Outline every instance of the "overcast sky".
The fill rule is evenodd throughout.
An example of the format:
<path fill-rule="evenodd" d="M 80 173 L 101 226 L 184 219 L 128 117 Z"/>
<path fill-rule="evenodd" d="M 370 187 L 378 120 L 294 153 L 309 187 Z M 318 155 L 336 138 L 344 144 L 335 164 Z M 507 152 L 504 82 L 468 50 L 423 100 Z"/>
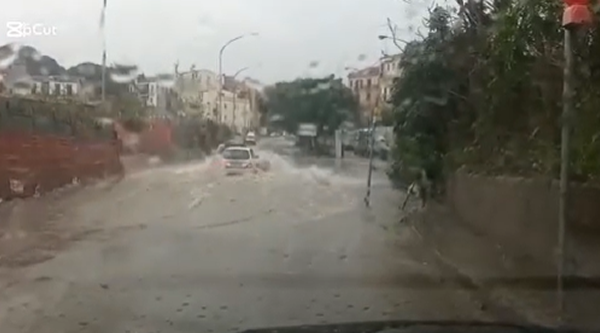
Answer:
<path fill-rule="evenodd" d="M 242 34 L 257 32 L 260 36 L 244 38 L 230 45 L 224 53 L 223 66 L 225 73 L 231 74 L 241 68 L 250 67 L 246 74 L 267 83 L 323 74 L 345 75 L 344 67 L 361 67 L 374 64 L 382 50 L 392 53 L 396 51 L 390 42 L 379 41 L 377 35 L 388 33 L 385 18 L 390 17 L 399 27 L 398 34 L 403 38 L 412 38 L 411 27 L 419 27 L 426 8 L 424 1 L 390 0 L 108 0 L 105 29 L 109 63 L 128 64 L 135 63 L 147 74 L 172 72 L 176 61 L 180 63 L 180 70 L 188 69 L 193 63 L 198 68 L 206 68 L 216 72 L 218 68 L 218 52 L 221 46 L 230 39 Z M 0 0 L 0 44 L 15 42 L 34 46 L 44 54 L 52 56 L 64 67 L 86 61 L 101 62 L 102 46 L 102 34 L 99 28 L 102 0 Z M 56 34 L 21 37 L 7 37 L 8 28 L 4 22 L 19 22 L 30 25 L 39 24 L 55 29 Z M 309 69 L 311 61 L 318 61 L 318 67 Z"/>

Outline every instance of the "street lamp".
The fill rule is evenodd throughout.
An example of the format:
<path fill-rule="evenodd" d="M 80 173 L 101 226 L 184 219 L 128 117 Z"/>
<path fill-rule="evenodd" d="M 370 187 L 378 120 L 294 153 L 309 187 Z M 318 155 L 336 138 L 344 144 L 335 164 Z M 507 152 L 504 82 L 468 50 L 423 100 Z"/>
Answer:
<path fill-rule="evenodd" d="M 218 100 L 218 113 L 219 121 L 221 120 L 222 106 L 222 92 L 223 82 L 222 63 L 222 59 L 225 48 L 234 42 L 239 40 L 245 37 L 252 36 L 258 36 L 258 33 L 254 32 L 253 33 L 241 35 L 231 39 L 224 44 L 221 48 L 219 54 L 219 73 L 218 77 L 219 81 L 219 86 L 218 93 L 219 91 Z"/>
<path fill-rule="evenodd" d="M 570 139 L 574 114 L 574 88 L 575 60 L 573 48 L 573 40 L 578 31 L 593 23 L 593 15 L 590 9 L 590 0 L 562 0 L 565 5 L 562 18 L 562 25 L 564 29 L 564 56 L 563 81 L 561 141 L 561 162 L 559 188 L 559 212 L 557 258 L 557 301 L 559 310 L 562 315 L 565 306 L 564 291 L 564 281 L 566 258 L 565 247 L 568 215 L 570 160 Z"/>
<path fill-rule="evenodd" d="M 236 109 L 237 89 L 237 85 L 235 85 L 234 88 L 233 95 L 234 93 L 233 100 L 233 117 L 232 121 L 234 129 L 238 130 L 235 122 L 236 118 Z M 249 67 L 245 67 L 240 69 L 233 75 L 232 79 L 234 80 L 234 84 L 235 84 L 235 80 L 238 75 L 243 72 L 249 69 Z"/>

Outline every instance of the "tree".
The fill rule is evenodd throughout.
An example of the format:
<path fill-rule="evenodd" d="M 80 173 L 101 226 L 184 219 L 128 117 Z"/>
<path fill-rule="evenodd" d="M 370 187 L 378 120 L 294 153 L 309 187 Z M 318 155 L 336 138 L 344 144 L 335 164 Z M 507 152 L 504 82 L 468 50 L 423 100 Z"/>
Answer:
<path fill-rule="evenodd" d="M 458 11 L 436 6 L 427 21 L 427 34 L 403 46 L 402 77 L 395 81 L 392 100 L 397 149 L 392 153 L 393 164 L 390 176 L 397 180 L 412 181 L 415 170 L 425 169 L 431 177 L 442 183 L 444 175 L 460 167 L 481 173 L 521 175 L 539 175 L 556 178 L 559 170 L 560 120 L 562 85 L 562 29 L 560 25 L 562 6 L 561 1 L 515 1 L 499 0 L 491 1 L 457 0 Z M 580 35 L 576 48 L 577 68 L 577 129 L 574 133 L 573 176 L 580 179 L 597 179 L 600 174 L 600 146 L 596 143 L 600 133 L 600 118 L 597 111 L 600 107 L 600 60 L 596 55 L 600 50 L 600 29 L 594 28 Z"/>
<path fill-rule="evenodd" d="M 299 123 L 313 123 L 317 125 L 319 135 L 331 135 L 344 121 L 349 120 L 356 114 L 357 104 L 350 90 L 344 86 L 341 79 L 337 79 L 333 75 L 323 78 L 298 79 L 290 82 L 279 82 L 265 89 L 268 114 L 271 124 L 292 133 L 296 132 Z"/>

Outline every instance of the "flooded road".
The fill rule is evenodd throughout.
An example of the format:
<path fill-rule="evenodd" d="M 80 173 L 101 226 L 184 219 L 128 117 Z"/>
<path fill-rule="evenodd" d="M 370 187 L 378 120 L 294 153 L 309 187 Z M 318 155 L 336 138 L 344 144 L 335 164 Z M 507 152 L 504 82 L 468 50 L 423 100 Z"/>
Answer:
<path fill-rule="evenodd" d="M 3 292 L 0 298 L 0 332 L 232 332 L 255 327 L 393 319 L 466 319 L 493 320 L 465 290 L 444 281 L 443 273 L 408 230 L 392 230 L 397 223 L 400 195 L 390 189 L 382 172 L 375 173 L 372 212 L 364 208 L 366 165 L 363 160 L 349 161 L 341 172 L 304 162 L 301 168 L 282 156 L 259 148 L 260 156 L 271 160 L 271 172 L 245 177 L 224 177 L 208 163 L 160 167 L 132 175 L 116 184 L 86 190 L 56 205 L 63 207 L 56 220 L 77 228 L 85 234 L 67 247 L 53 253 L 52 258 L 32 265 L 2 269 Z"/>

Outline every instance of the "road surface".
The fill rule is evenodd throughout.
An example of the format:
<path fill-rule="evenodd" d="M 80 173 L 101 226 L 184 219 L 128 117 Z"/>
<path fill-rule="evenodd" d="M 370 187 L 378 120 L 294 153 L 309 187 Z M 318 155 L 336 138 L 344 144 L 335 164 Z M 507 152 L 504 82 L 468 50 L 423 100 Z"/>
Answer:
<path fill-rule="evenodd" d="M 389 189 L 384 175 L 376 173 L 374 183 L 373 211 L 367 211 L 362 204 L 365 187 L 366 163 L 359 163 L 340 174 L 314 166 L 297 167 L 277 154 L 261 151 L 261 156 L 270 158 L 274 169 L 269 173 L 246 177 L 223 177 L 204 163 L 162 167 L 134 174 L 116 184 L 98 185 L 58 199 L 46 199 L 55 206 L 42 214 L 13 213 L 13 219 L 22 218 L 37 226 L 46 215 L 57 245 L 14 254 L 22 260 L 4 258 L 0 272 L 0 331 L 4 333 L 109 332 L 232 332 L 255 327 L 393 319 L 412 319 L 495 320 L 494 315 L 485 310 L 471 293 L 450 282 L 409 230 L 393 230 L 397 220 L 398 194 Z"/>

